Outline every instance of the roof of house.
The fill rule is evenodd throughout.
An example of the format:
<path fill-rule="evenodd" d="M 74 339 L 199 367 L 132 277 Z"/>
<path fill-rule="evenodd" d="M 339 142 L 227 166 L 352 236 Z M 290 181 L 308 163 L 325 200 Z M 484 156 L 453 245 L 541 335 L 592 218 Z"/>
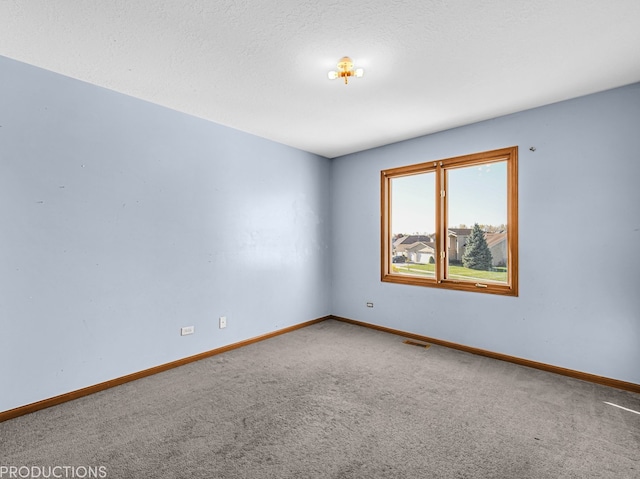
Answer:
<path fill-rule="evenodd" d="M 412 252 L 422 252 L 433 253 L 435 250 L 435 243 L 417 242 L 406 246 L 405 251 Z"/>
<path fill-rule="evenodd" d="M 448 231 L 450 235 L 461 236 L 468 236 L 472 233 L 472 229 L 466 228 L 449 228 Z"/>
<path fill-rule="evenodd" d="M 398 238 L 393 242 L 394 246 L 397 247 L 401 245 L 410 245 L 417 242 L 422 242 L 429 243 L 432 241 L 432 237 L 428 235 L 409 235 Z"/>
<path fill-rule="evenodd" d="M 485 233 L 485 237 L 487 244 L 488 247 L 491 248 L 495 246 L 501 242 L 506 240 L 507 236 L 507 232 L 501 232 L 499 233 Z"/>

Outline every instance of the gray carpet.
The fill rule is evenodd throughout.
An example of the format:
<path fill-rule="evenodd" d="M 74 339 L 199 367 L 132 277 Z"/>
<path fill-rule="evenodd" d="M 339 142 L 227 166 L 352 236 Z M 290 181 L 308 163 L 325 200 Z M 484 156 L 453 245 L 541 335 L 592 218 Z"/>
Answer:
<path fill-rule="evenodd" d="M 404 344 L 401 337 L 331 320 L 0 424 L 0 466 L 48 468 L 57 466 L 100 467 L 103 477 L 114 478 L 614 478 L 640 478 L 640 415 L 608 405 L 607 401 L 640 412 L 639 395 L 436 346 L 427 349 Z"/>

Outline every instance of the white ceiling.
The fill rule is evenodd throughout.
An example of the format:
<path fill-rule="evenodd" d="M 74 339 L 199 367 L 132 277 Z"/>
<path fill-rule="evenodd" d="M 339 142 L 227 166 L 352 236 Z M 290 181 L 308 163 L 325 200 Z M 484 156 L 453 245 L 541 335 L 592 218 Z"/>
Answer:
<path fill-rule="evenodd" d="M 0 0 L 0 55 L 12 58 L 317 154 L 333 157 L 640 81 L 640 0 L 384 0 L 362 1 L 334 0 L 97 0 Z M 350 55 L 366 75 L 347 84 L 326 75 L 343 55 Z"/>

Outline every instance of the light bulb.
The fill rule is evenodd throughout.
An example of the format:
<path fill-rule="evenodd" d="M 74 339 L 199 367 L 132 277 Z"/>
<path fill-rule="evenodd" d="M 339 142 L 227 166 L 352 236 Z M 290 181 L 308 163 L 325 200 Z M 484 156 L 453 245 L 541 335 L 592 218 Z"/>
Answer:
<path fill-rule="evenodd" d="M 328 74 L 328 78 L 331 80 L 333 80 L 337 78 L 337 72 L 335 71 L 329 71 Z"/>
<path fill-rule="evenodd" d="M 359 68 L 355 70 L 355 76 L 359 78 L 361 78 L 363 76 L 364 72 L 365 71 L 361 68 Z"/>

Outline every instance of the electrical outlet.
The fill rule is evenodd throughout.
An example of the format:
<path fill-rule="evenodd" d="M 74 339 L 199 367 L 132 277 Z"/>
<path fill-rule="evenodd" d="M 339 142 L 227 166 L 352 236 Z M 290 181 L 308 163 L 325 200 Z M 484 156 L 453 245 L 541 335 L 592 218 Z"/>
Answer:
<path fill-rule="evenodd" d="M 195 329 L 194 326 L 189 326 L 185 327 L 182 327 L 181 330 L 181 336 L 189 335 L 194 334 Z"/>
<path fill-rule="evenodd" d="M 374 307 L 373 302 L 367 302 L 366 305 L 368 308 L 372 308 Z"/>
<path fill-rule="evenodd" d="M 226 316 L 221 316 L 219 319 L 219 328 L 221 329 L 226 328 L 227 324 L 227 320 Z"/>

